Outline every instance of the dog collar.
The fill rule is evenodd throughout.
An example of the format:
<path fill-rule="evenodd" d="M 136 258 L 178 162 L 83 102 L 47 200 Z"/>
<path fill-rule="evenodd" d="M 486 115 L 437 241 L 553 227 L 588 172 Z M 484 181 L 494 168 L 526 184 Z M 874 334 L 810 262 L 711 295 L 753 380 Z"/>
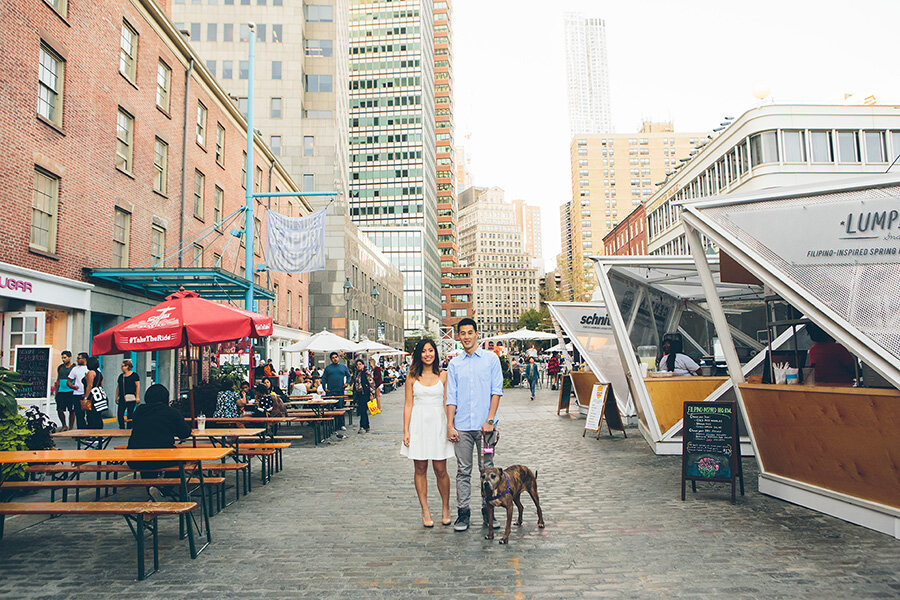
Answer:
<path fill-rule="evenodd" d="M 511 494 L 511 484 L 507 474 L 505 472 L 504 474 L 507 484 L 507 488 L 508 489 L 496 496 L 490 497 L 487 500 L 490 502 L 498 499 L 506 495 Z"/>

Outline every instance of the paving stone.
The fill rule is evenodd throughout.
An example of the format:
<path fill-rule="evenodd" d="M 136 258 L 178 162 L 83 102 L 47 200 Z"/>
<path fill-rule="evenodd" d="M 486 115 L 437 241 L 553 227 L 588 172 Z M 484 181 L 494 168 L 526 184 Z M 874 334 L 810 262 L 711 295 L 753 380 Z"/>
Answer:
<path fill-rule="evenodd" d="M 537 529 L 533 503 L 524 497 L 525 525 L 513 528 L 507 547 L 483 540 L 480 526 L 460 534 L 440 525 L 440 503 L 433 476 L 429 473 L 429 495 L 435 529 L 422 528 L 410 461 L 400 456 L 402 393 L 387 394 L 370 434 L 357 435 L 351 426 L 347 439 L 314 447 L 309 439 L 284 452 L 284 468 L 266 487 L 259 484 L 256 464 L 253 492 L 212 519 L 213 544 L 192 561 L 185 543 L 177 539 L 177 519 L 161 519 L 160 541 L 161 571 L 142 583 L 135 581 L 134 542 L 123 519 L 66 516 L 37 523 L 8 518 L 6 536 L 0 543 L 0 599 L 185 598 L 446 598 L 460 599 L 655 598 L 728 599 L 761 598 L 897 598 L 900 593 L 900 543 L 889 537 L 757 493 L 754 459 L 745 459 L 746 495 L 732 507 L 727 486 L 702 485 L 682 503 L 679 498 L 680 458 L 654 456 L 635 428 L 628 428 L 629 439 L 581 437 L 584 420 L 555 415 L 555 392 L 540 389 L 533 403 L 525 390 L 508 390 L 501 404 L 502 434 L 496 460 L 498 465 L 524 464 L 536 470 L 547 529 Z M 139 490 L 128 490 L 115 499 L 142 499 Z M 451 506 L 455 497 L 455 463 L 451 459 Z"/>

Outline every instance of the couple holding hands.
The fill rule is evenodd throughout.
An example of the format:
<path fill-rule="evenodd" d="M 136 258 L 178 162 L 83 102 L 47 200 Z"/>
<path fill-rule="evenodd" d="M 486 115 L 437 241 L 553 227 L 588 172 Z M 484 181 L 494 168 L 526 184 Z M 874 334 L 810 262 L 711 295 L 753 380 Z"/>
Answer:
<path fill-rule="evenodd" d="M 414 483 L 422 511 L 423 526 L 434 527 L 427 503 L 427 466 L 431 459 L 442 503 L 442 525 L 449 526 L 452 521 L 449 499 L 450 481 L 446 465 L 447 459 L 455 456 L 457 460 L 456 486 L 457 498 L 457 517 L 453 527 L 457 531 L 467 531 L 470 520 L 471 473 L 473 464 L 473 450 L 481 453 L 483 436 L 493 433 L 496 414 L 503 391 L 503 380 L 500 362 L 495 353 L 478 348 L 477 325 L 473 319 L 464 318 L 457 325 L 458 338 L 465 350 L 451 361 L 446 372 L 441 372 L 437 346 L 433 340 L 423 338 L 416 346 L 405 388 L 404 435 L 401 453 L 414 461 L 415 468 Z M 484 467 L 493 466 L 493 454 L 484 454 Z M 488 513 L 482 497 L 482 513 L 484 524 L 488 525 Z M 499 527 L 497 520 L 492 520 L 491 527 Z"/>

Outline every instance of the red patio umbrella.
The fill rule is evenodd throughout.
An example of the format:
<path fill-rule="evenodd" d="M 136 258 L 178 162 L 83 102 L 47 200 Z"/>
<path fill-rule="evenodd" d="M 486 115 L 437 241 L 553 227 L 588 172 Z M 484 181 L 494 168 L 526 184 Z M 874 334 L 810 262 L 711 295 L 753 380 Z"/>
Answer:
<path fill-rule="evenodd" d="M 94 336 L 92 350 L 94 355 L 117 354 L 133 351 L 148 351 L 172 349 L 193 345 L 207 345 L 249 337 L 264 337 L 272 334 L 273 328 L 273 319 L 267 316 L 203 299 L 195 292 L 182 290 L 166 297 L 164 302 Z M 194 417 L 193 394 L 191 389 L 191 412 Z"/>

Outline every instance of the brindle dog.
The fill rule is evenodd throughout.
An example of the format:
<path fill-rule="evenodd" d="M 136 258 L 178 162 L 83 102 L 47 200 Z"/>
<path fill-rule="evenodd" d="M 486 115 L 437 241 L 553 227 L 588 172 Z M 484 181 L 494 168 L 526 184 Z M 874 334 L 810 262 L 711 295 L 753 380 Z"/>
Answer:
<path fill-rule="evenodd" d="M 505 506 L 507 511 L 505 533 L 498 543 L 507 545 L 511 528 L 513 503 L 518 509 L 517 526 L 522 526 L 523 506 L 520 500 L 520 494 L 526 490 L 534 502 L 537 510 L 539 528 L 544 528 L 544 521 L 540 505 L 536 480 L 537 473 L 522 465 L 513 465 L 504 469 L 493 467 L 485 467 L 481 473 L 481 480 L 483 495 L 488 501 L 488 523 L 493 522 L 494 507 Z M 492 527 L 488 527 L 488 532 L 484 539 L 493 539 L 494 532 Z"/>

